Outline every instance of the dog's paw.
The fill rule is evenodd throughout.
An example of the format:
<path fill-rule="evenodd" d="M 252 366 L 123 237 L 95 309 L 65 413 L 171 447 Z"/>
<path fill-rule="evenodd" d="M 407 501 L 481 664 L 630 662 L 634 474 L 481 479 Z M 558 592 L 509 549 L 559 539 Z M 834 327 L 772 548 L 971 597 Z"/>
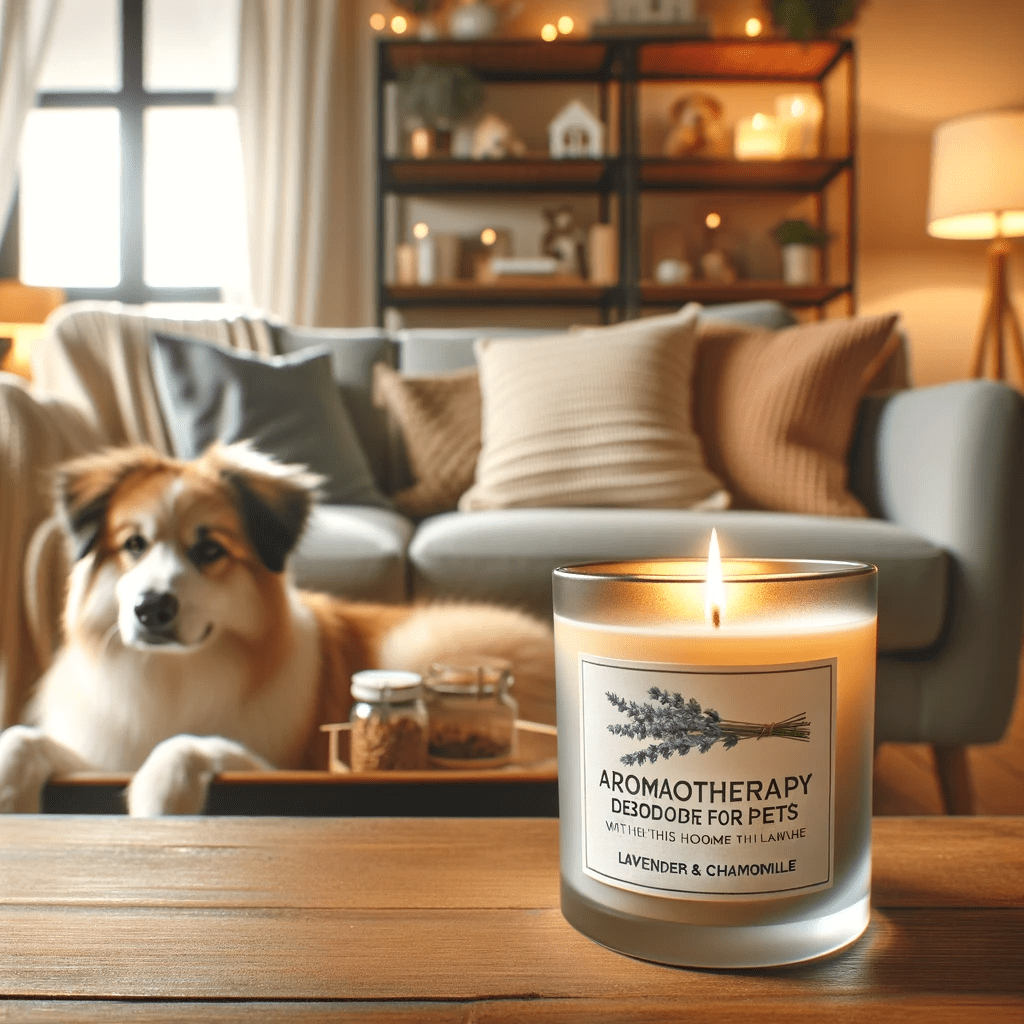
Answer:
<path fill-rule="evenodd" d="M 153 817 L 170 814 L 192 815 L 201 814 L 205 806 L 211 781 L 219 772 L 227 770 L 269 770 L 271 765 L 236 742 L 219 737 L 202 737 L 184 734 L 169 738 L 156 746 L 136 773 L 127 791 L 128 814 L 138 817 Z"/>
<path fill-rule="evenodd" d="M 49 778 L 56 773 L 89 769 L 89 763 L 36 728 L 22 725 L 14 725 L 0 733 L 0 813 L 36 813 L 40 810 L 42 790 Z"/>

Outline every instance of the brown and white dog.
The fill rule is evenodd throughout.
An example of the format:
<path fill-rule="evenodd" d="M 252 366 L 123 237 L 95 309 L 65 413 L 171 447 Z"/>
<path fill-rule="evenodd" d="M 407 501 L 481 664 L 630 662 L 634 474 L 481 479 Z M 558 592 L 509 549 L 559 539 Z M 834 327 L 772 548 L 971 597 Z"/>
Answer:
<path fill-rule="evenodd" d="M 132 815 L 201 812 L 212 777 L 220 771 L 327 766 L 319 725 L 348 719 L 350 675 L 370 667 L 424 670 L 434 661 L 470 653 L 498 655 L 512 661 L 522 713 L 553 705 L 553 648 L 550 628 L 523 613 L 485 604 L 374 605 L 300 591 L 289 582 L 285 565 L 308 520 L 318 480 L 299 467 L 279 465 L 244 445 L 215 446 L 191 464 L 166 458 L 147 448 L 112 450 L 66 464 L 58 469 L 57 498 L 74 550 L 64 615 L 65 643 L 31 699 L 26 722 L 0 733 L 0 812 L 37 811 L 43 784 L 55 773 L 85 769 L 135 772 L 126 797 Z"/>

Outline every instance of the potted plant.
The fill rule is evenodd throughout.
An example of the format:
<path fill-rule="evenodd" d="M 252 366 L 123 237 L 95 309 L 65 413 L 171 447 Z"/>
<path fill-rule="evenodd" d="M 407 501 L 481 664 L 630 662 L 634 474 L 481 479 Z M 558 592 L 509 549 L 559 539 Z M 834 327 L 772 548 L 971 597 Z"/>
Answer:
<path fill-rule="evenodd" d="M 401 85 L 402 106 L 406 113 L 418 119 L 421 124 L 433 131 L 436 151 L 449 153 L 451 133 L 455 124 L 471 115 L 483 102 L 484 90 L 479 79 L 470 69 L 462 65 L 424 63 L 417 66 Z"/>
<path fill-rule="evenodd" d="M 791 39 L 803 40 L 826 37 L 838 29 L 852 23 L 856 18 L 865 0 L 769 0 L 768 5 L 773 24 Z"/>
<path fill-rule="evenodd" d="M 814 227 L 802 219 L 786 219 L 772 229 L 772 235 L 782 251 L 783 277 L 785 283 L 793 285 L 806 285 L 815 283 L 817 273 L 815 251 L 828 242 L 830 237 L 827 232 Z"/>

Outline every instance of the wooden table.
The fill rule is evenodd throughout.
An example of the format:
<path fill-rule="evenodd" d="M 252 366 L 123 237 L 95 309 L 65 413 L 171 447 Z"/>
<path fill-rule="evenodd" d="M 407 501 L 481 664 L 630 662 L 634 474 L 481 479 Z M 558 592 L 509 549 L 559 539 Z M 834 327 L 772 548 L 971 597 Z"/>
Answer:
<path fill-rule="evenodd" d="M 0 1020 L 110 1021 L 115 1020 L 426 1022 L 684 1021 L 815 1020 L 910 1022 L 1024 1020 L 1024 818 L 875 820 L 873 919 L 866 936 L 831 959 L 768 971 L 714 972 L 671 968 L 629 959 L 598 946 L 567 926 L 559 910 L 557 821 L 546 819 L 353 819 L 211 818 L 141 821 L 109 817 L 27 817 L 0 818 Z"/>

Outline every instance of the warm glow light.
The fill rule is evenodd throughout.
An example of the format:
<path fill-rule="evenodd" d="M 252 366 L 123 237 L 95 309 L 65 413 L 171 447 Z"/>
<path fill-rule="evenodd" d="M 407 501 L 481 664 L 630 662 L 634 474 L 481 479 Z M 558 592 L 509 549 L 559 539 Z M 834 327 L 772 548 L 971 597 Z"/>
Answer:
<path fill-rule="evenodd" d="M 769 123 L 767 116 L 761 113 L 756 113 L 752 116 L 751 124 L 754 130 L 761 131 L 766 129 Z"/>
<path fill-rule="evenodd" d="M 493 245 L 497 239 L 497 232 L 492 228 L 485 228 L 481 233 L 480 238 L 482 243 L 487 246 Z"/>
<path fill-rule="evenodd" d="M 709 544 L 705 583 L 705 607 L 706 621 L 716 627 L 720 625 L 725 606 L 725 598 L 720 551 L 716 530 L 713 528 Z"/>
<path fill-rule="evenodd" d="M 795 97 L 790 104 L 790 113 L 795 117 L 800 117 L 804 115 L 806 111 L 806 105 L 803 99 L 799 97 Z"/>
<path fill-rule="evenodd" d="M 745 24 L 745 32 L 748 37 L 755 37 L 761 34 L 763 27 L 763 25 L 760 19 L 752 17 L 747 20 Z"/>
<path fill-rule="evenodd" d="M 391 28 L 394 33 L 399 34 L 403 34 L 408 29 L 408 22 L 406 18 L 400 15 L 397 15 L 391 19 Z"/>
<path fill-rule="evenodd" d="M 429 234 L 429 226 L 424 222 L 419 222 L 412 228 L 414 237 L 418 239 L 425 239 Z"/>
<path fill-rule="evenodd" d="M 721 216 L 715 212 L 711 212 L 706 216 L 705 221 L 706 226 L 711 229 L 715 229 L 719 227 L 721 223 Z"/>
<path fill-rule="evenodd" d="M 558 29 L 554 24 L 548 23 L 543 26 L 541 30 L 541 38 L 545 41 L 552 41 L 556 39 L 558 35 Z"/>
<path fill-rule="evenodd" d="M 382 13 L 376 12 L 370 16 L 369 23 L 371 27 L 374 31 L 380 31 L 384 30 L 387 24 L 387 19 Z"/>
<path fill-rule="evenodd" d="M 414 158 L 423 159 L 430 156 L 431 146 L 431 135 L 429 130 L 425 128 L 420 128 L 415 130 L 411 133 L 410 142 L 410 149 Z"/>
<path fill-rule="evenodd" d="M 558 19 L 557 26 L 558 31 L 563 34 L 570 34 L 573 30 L 575 26 L 574 20 L 569 16 L 563 16 Z"/>

